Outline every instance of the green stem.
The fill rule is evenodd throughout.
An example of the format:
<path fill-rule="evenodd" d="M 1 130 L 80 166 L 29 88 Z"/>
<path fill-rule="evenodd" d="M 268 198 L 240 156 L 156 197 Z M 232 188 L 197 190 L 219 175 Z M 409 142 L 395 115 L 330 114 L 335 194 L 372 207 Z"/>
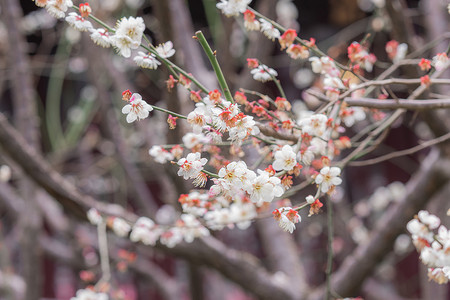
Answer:
<path fill-rule="evenodd" d="M 195 34 L 197 38 L 204 50 L 208 57 L 215 72 L 221 88 L 227 101 L 234 103 L 234 101 L 223 74 L 216 57 L 215 54 L 210 47 L 201 31 L 197 31 Z"/>
<path fill-rule="evenodd" d="M 327 202 L 328 208 L 327 206 L 327 211 L 328 239 L 328 254 L 327 259 L 326 280 L 327 292 L 325 296 L 325 299 L 331 299 L 331 278 L 333 262 L 333 248 L 332 250 L 333 236 L 334 232 L 333 231 L 333 216 L 332 203 L 328 196 Z"/>
<path fill-rule="evenodd" d="M 210 176 L 210 177 L 219 178 L 220 178 L 219 175 L 205 170 L 202 170 L 202 172 Z"/>
<path fill-rule="evenodd" d="M 262 65 L 265 71 L 269 74 L 276 85 L 280 93 L 283 98 L 287 99 L 286 95 L 283 88 L 282 87 L 280 81 L 273 75 L 272 75 L 266 67 L 265 65 Z"/>
<path fill-rule="evenodd" d="M 61 108 L 61 98 L 65 72 L 66 69 L 64 65 L 59 66 L 57 65 L 52 68 L 50 75 L 47 91 L 47 97 L 46 102 L 47 106 L 46 111 L 46 123 L 50 142 L 53 149 L 60 149 L 65 143 L 64 133 L 62 128 L 60 112 Z M 55 58 L 55 62 L 60 62 L 69 57 L 71 50 L 71 44 L 66 43 L 64 36 L 62 36 L 57 47 Z"/>
<path fill-rule="evenodd" d="M 187 117 L 183 115 L 167 110 L 163 108 L 158 107 L 153 105 L 151 105 L 154 110 L 160 111 L 182 119 L 187 119 Z"/>

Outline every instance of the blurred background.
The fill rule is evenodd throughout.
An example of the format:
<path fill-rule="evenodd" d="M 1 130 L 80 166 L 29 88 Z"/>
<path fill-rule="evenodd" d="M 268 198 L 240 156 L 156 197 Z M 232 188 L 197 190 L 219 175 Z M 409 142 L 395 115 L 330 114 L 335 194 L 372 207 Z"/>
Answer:
<path fill-rule="evenodd" d="M 104 49 L 94 45 L 86 33 L 81 33 L 53 17 L 30 1 L 0 0 L 0 111 L 25 139 L 38 156 L 83 193 L 106 203 L 118 204 L 141 215 L 153 215 L 163 221 L 179 211 L 178 197 L 193 187 L 178 177 L 174 166 L 156 164 L 147 153 L 152 145 L 179 143 L 188 128 L 181 121 L 175 130 L 169 130 L 165 115 L 153 112 L 150 118 L 129 126 L 120 112 L 123 105 L 120 94 L 127 89 L 140 93 L 147 102 L 184 114 L 192 110 L 193 104 L 186 91 L 179 87 L 170 92 L 165 88 L 169 73 L 163 66 L 156 71 L 139 69 L 132 60 L 116 55 L 113 49 Z M 230 249 L 253 255 L 248 260 L 245 255 L 235 262 L 247 271 L 238 276 L 225 266 L 234 255 L 208 252 L 202 257 L 201 242 L 172 250 L 142 247 L 111 235 L 109 246 L 113 269 L 112 286 L 114 299 L 281 299 L 278 293 L 262 297 L 251 278 L 264 267 L 264 272 L 304 279 L 298 286 L 323 287 L 327 257 L 326 208 L 323 213 L 310 218 L 304 217 L 291 238 L 281 231 L 272 219 L 256 221 L 248 230 L 228 229 L 214 233 L 214 238 Z M 12 158 L 2 143 L 0 156 L 0 299 L 71 299 L 77 290 L 98 281 L 100 273 L 95 227 L 82 220 L 54 193 L 27 177 L 29 161 Z M 217 52 L 217 57 L 233 93 L 242 87 L 276 97 L 277 89 L 272 82 L 262 84 L 253 80 L 246 66 L 246 58 L 255 58 L 277 70 L 288 99 L 296 110 L 317 108 L 321 102 L 304 91 L 321 85 L 307 60 L 294 61 L 280 51 L 278 43 L 271 42 L 258 32 L 245 32 L 241 18 L 226 18 L 216 9 L 214 0 L 181 1 L 110 0 L 89 2 L 95 16 L 112 26 L 123 16 L 142 16 L 147 27 L 145 33 L 155 45 L 172 40 L 177 51 L 173 61 L 200 79 L 211 90 L 218 86 L 206 57 L 191 36 L 200 29 Z M 347 47 L 353 41 L 363 40 L 378 59 L 373 72 L 367 76 L 372 79 L 391 65 L 384 46 L 392 39 L 408 44 L 408 53 L 420 50 L 415 58 L 429 58 L 448 49 L 449 14 L 445 0 L 408 1 L 404 0 L 318 0 L 314 1 L 254 0 L 250 6 L 286 27 L 296 29 L 302 39 L 315 38 L 319 48 L 341 63 L 347 64 Z M 421 167 L 430 150 L 365 167 L 348 167 L 343 175 L 344 182 L 333 197 L 335 208 L 334 266 L 337 271 L 354 250 L 369 243 L 381 217 L 405 194 L 405 184 Z M 360 281 L 348 296 L 361 296 L 365 299 L 450 299 L 449 286 L 430 282 L 406 231 L 391 237 L 382 254 L 370 263 L 370 273 L 363 278 L 347 277 L 349 281 Z M 430 130 L 430 116 L 408 112 L 402 119 L 395 123 L 378 146 L 366 159 L 417 145 L 419 141 L 430 139 L 436 132 Z M 450 189 L 448 184 L 436 190 L 426 207 L 445 221 Z M 402 67 L 395 73 L 396 77 L 419 78 L 416 68 Z M 290 198 L 293 203 L 299 203 L 313 190 L 311 186 Z M 393 86 L 394 92 L 400 98 L 407 97 L 412 90 Z M 364 122 L 345 134 L 353 136 L 369 124 Z M 448 89 L 432 90 L 432 94 L 448 95 Z M 258 266 L 253 266 L 253 258 L 258 258 Z M 426 49 L 421 46 L 434 40 Z M 279 249 L 282 242 L 288 249 Z"/>

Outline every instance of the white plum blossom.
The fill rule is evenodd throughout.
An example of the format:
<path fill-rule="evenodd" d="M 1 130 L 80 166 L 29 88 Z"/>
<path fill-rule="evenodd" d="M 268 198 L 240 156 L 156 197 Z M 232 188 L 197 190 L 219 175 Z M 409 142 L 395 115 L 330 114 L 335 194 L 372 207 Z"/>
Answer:
<path fill-rule="evenodd" d="M 103 28 L 99 28 L 97 29 L 91 29 L 91 34 L 90 36 L 94 43 L 104 48 L 108 48 L 111 46 L 112 42 L 110 38 L 110 36 L 107 30 Z"/>
<path fill-rule="evenodd" d="M 69 7 L 73 6 L 73 2 L 70 0 L 49 0 L 46 6 L 45 7 L 50 14 L 56 18 L 60 19 L 65 17 L 65 13 L 68 9 Z"/>
<path fill-rule="evenodd" d="M 119 54 L 128 59 L 131 55 L 131 49 L 136 49 L 139 47 L 140 43 L 136 41 L 133 41 L 129 36 L 123 35 L 118 35 L 116 34 L 110 37 L 113 46 L 115 47 Z"/>
<path fill-rule="evenodd" d="M 149 151 L 149 155 L 151 155 L 157 163 L 163 164 L 174 159 L 174 155 L 170 152 L 164 149 L 160 146 L 154 145 Z"/>
<path fill-rule="evenodd" d="M 206 193 L 200 193 L 197 191 L 193 191 L 187 194 L 180 196 L 179 201 L 181 204 L 184 213 L 191 214 L 195 216 L 202 216 L 208 211 L 207 207 L 212 203 L 209 200 L 209 195 Z"/>
<path fill-rule="evenodd" d="M 275 170 L 277 171 L 286 170 L 284 171 L 289 171 L 293 169 L 297 163 L 296 159 L 296 155 L 291 146 L 289 145 L 284 145 L 282 149 L 280 150 L 275 152 L 275 159 L 272 165 Z"/>
<path fill-rule="evenodd" d="M 101 223 L 103 219 L 99 212 L 94 208 L 90 208 L 87 213 L 87 217 L 89 221 L 92 225 L 97 225 Z"/>
<path fill-rule="evenodd" d="M 298 161 L 300 161 L 304 163 L 302 164 L 309 165 L 310 165 L 315 156 L 314 152 L 311 150 L 312 146 L 311 146 L 306 149 L 302 149 L 302 150 L 298 152 Z"/>
<path fill-rule="evenodd" d="M 233 228 L 231 216 L 229 208 L 223 208 L 221 209 L 211 210 L 207 212 L 204 216 L 204 218 L 208 227 L 209 228 L 213 230 L 221 230 L 226 226 Z"/>
<path fill-rule="evenodd" d="M 310 195 L 309 195 L 305 198 L 307 203 L 310 204 L 314 203 L 315 201 L 315 200 L 314 196 Z"/>
<path fill-rule="evenodd" d="M 116 217 L 115 217 L 112 222 L 112 229 L 115 234 L 120 237 L 126 237 L 131 229 L 131 226 L 124 220 L 120 218 Z"/>
<path fill-rule="evenodd" d="M 136 55 L 133 59 L 134 61 L 139 67 L 151 69 L 157 69 L 158 67 L 161 63 L 157 60 L 155 55 L 150 53 L 149 54 L 139 51 L 137 57 Z"/>
<path fill-rule="evenodd" d="M 115 34 L 118 35 L 123 35 L 127 36 L 134 41 L 139 42 L 140 44 L 145 28 L 144 20 L 140 17 L 127 17 L 129 18 L 123 17 L 118 22 L 116 26 L 116 30 Z"/>
<path fill-rule="evenodd" d="M 251 186 L 251 182 L 256 178 L 256 174 L 251 170 L 248 169 L 246 163 L 243 161 L 239 161 L 237 162 L 233 162 L 229 163 L 226 167 L 221 168 L 218 173 L 219 177 L 224 180 L 221 183 L 222 188 L 229 191 L 233 191 L 233 189 L 241 189 L 248 190 Z"/>
<path fill-rule="evenodd" d="M 312 57 L 308 59 L 311 63 L 312 70 L 314 73 L 323 74 L 327 74 L 332 77 L 338 77 L 340 76 L 340 72 L 333 60 L 329 57 L 327 56 L 326 56 L 319 57 Z"/>
<path fill-rule="evenodd" d="M 235 225 L 240 229 L 243 230 L 247 229 L 251 224 L 251 220 L 253 220 L 257 215 L 256 208 L 254 204 L 250 203 L 246 203 L 234 202 L 229 207 L 213 210 L 208 211 L 205 215 L 204 219 L 206 220 L 208 227 L 214 230 L 220 230 L 227 226 L 231 228 Z"/>
<path fill-rule="evenodd" d="M 0 182 L 8 182 L 11 178 L 12 173 L 11 168 L 7 165 L 1 165 L 0 168 Z"/>
<path fill-rule="evenodd" d="M 216 4 L 216 7 L 221 10 L 223 14 L 224 14 L 228 17 L 232 16 L 236 16 L 240 14 L 240 13 L 244 13 L 247 8 L 247 4 L 248 6 L 250 4 L 252 0 L 221 0 L 221 2 Z"/>
<path fill-rule="evenodd" d="M 448 283 L 450 278 L 449 277 L 445 271 L 444 272 L 445 267 L 443 268 L 428 268 L 428 277 L 433 280 L 439 284 L 446 284 Z"/>
<path fill-rule="evenodd" d="M 254 204 L 250 203 L 233 203 L 230 207 L 230 218 L 236 225 L 239 229 L 244 230 L 251 226 L 251 220 L 253 220 L 257 215 L 256 208 Z"/>
<path fill-rule="evenodd" d="M 134 242 L 141 242 L 146 245 L 150 245 L 154 246 L 159 237 L 160 231 L 152 220 L 146 217 L 140 217 L 133 226 L 130 236 L 130 240 Z"/>
<path fill-rule="evenodd" d="M 107 300 L 109 299 L 107 294 L 105 293 L 99 293 L 92 291 L 94 290 L 86 289 L 81 289 L 76 292 L 76 297 L 72 297 L 71 300 Z"/>
<path fill-rule="evenodd" d="M 334 155 L 327 150 L 329 150 L 327 141 L 322 140 L 321 138 L 315 137 L 311 139 L 311 146 L 307 149 L 313 152 L 316 155 L 328 156 L 331 159 Z"/>
<path fill-rule="evenodd" d="M 321 190 L 324 194 L 325 193 L 331 190 L 336 186 L 341 184 L 343 180 L 339 177 L 341 172 L 341 169 L 337 167 L 328 167 L 328 166 L 321 169 L 320 173 L 316 176 L 315 181 L 316 184 L 320 185 Z"/>
<path fill-rule="evenodd" d="M 186 180 L 190 178 L 196 178 L 203 169 L 203 166 L 207 163 L 207 159 L 205 158 L 201 158 L 201 153 L 197 152 L 195 153 L 189 153 L 186 158 L 182 158 L 176 163 L 181 167 L 178 171 L 178 176 L 182 176 Z"/>
<path fill-rule="evenodd" d="M 149 116 L 149 112 L 153 110 L 153 107 L 147 103 L 143 100 L 141 95 L 137 93 L 133 93 L 129 101 L 129 104 L 125 105 L 122 109 L 122 113 L 127 115 L 126 119 L 128 123 L 131 123 L 135 121 L 135 120 L 139 120 L 147 118 Z"/>
<path fill-rule="evenodd" d="M 437 216 L 430 214 L 428 211 L 422 210 L 418 212 L 418 217 L 420 221 L 420 222 L 426 225 L 431 229 L 435 229 L 439 227 L 440 223 L 440 219 Z"/>
<path fill-rule="evenodd" d="M 197 145 L 203 143 L 207 142 L 208 140 L 206 136 L 200 133 L 199 134 L 191 133 L 187 133 L 187 134 L 183 136 L 182 140 L 184 145 L 187 149 L 191 149 Z"/>
<path fill-rule="evenodd" d="M 260 23 L 260 29 L 261 31 L 265 36 L 273 41 L 276 39 L 278 39 L 280 36 L 280 31 L 276 28 L 269 22 L 262 18 L 259 19 Z"/>
<path fill-rule="evenodd" d="M 195 110 L 190 112 L 187 117 L 187 121 L 192 127 L 194 133 L 199 135 L 202 131 L 203 126 L 205 126 L 207 122 L 208 121 L 206 120 L 211 118 L 204 114 L 204 106 L 200 106 L 202 107 L 197 107 Z"/>
<path fill-rule="evenodd" d="M 175 54 L 175 50 L 173 48 L 173 43 L 170 41 L 168 41 L 156 47 L 156 50 L 160 57 L 161 56 L 163 58 L 168 58 L 174 55 Z"/>
<path fill-rule="evenodd" d="M 306 133 L 312 136 L 320 137 L 324 137 L 325 134 L 327 129 L 327 123 L 328 119 L 326 115 L 322 114 L 314 114 L 309 117 L 302 119 L 298 122 L 298 124 L 301 128 L 303 133 Z"/>
<path fill-rule="evenodd" d="M 301 221 L 301 218 L 297 211 L 294 210 L 290 207 L 282 207 L 278 209 L 277 209 L 272 213 L 275 219 L 279 222 L 279 226 L 284 230 L 290 233 L 291 233 L 296 229 L 295 224 Z"/>
<path fill-rule="evenodd" d="M 260 29 L 260 23 L 259 21 L 255 19 L 251 20 L 245 19 L 244 24 L 244 26 L 247 30 L 252 31 L 259 31 Z"/>
<path fill-rule="evenodd" d="M 183 241 L 183 237 L 182 233 L 180 229 L 181 228 L 175 227 L 169 230 L 162 233 L 160 237 L 160 241 L 161 243 L 169 248 L 173 248 L 173 247 Z"/>
<path fill-rule="evenodd" d="M 260 207 L 264 202 L 271 202 L 275 197 L 279 197 L 284 193 L 283 189 L 280 184 L 281 184 L 281 180 L 277 177 L 270 177 L 267 172 L 258 170 L 260 175 L 254 179 L 252 183 L 252 188 L 250 194 L 250 200 Z"/>
<path fill-rule="evenodd" d="M 65 19 L 69 25 L 76 29 L 80 31 L 88 31 L 93 29 L 93 27 L 91 23 L 87 20 L 82 17 L 76 13 L 74 12 L 70 12 L 68 16 Z"/>
<path fill-rule="evenodd" d="M 348 107 L 341 111 L 340 116 L 341 120 L 344 122 L 345 126 L 349 127 L 353 126 L 356 122 L 361 121 L 366 119 L 366 115 L 363 108 L 361 107 Z"/>
<path fill-rule="evenodd" d="M 406 55 L 408 49 L 408 45 L 406 43 L 402 43 L 398 45 L 396 53 L 393 59 L 393 62 L 396 63 L 404 59 Z"/>
<path fill-rule="evenodd" d="M 251 70 L 251 74 L 253 75 L 253 79 L 257 80 L 258 81 L 264 82 L 272 80 L 272 77 L 274 77 L 278 76 L 278 73 L 273 69 L 263 64 L 260 64 L 258 67 Z"/>
<path fill-rule="evenodd" d="M 256 122 L 254 121 L 252 116 L 246 116 L 242 118 L 239 118 L 233 127 L 229 128 L 229 139 L 234 143 L 232 144 L 240 145 L 242 141 L 246 138 L 251 135 L 256 135 L 260 133 L 260 129 L 256 126 Z"/>
<path fill-rule="evenodd" d="M 111 39 L 115 48 L 119 51 L 119 54 L 127 58 L 131 56 L 131 49 L 137 49 L 141 43 L 142 38 L 145 27 L 144 20 L 140 17 L 135 18 L 133 17 L 128 18 L 124 17 L 120 20 L 119 20 L 116 26 L 116 30 L 115 35 L 112 36 Z"/>
<path fill-rule="evenodd" d="M 450 60 L 447 55 L 446 53 L 438 53 L 437 55 L 433 57 L 432 62 L 433 65 L 437 71 L 439 71 L 446 68 L 450 65 Z"/>
<path fill-rule="evenodd" d="M 433 235 L 429 230 L 427 226 L 422 223 L 417 219 L 412 219 L 407 223 L 406 227 L 407 229 L 411 234 L 413 238 L 413 241 L 418 238 L 421 238 L 431 243 L 433 240 Z"/>
<path fill-rule="evenodd" d="M 180 218 L 182 222 L 182 226 L 180 226 L 180 231 L 183 238 L 187 243 L 191 243 L 195 238 L 205 236 L 209 236 L 210 234 L 209 230 L 202 225 L 196 218 L 196 217 L 190 214 L 181 214 Z"/>
<path fill-rule="evenodd" d="M 338 77 L 333 77 L 328 74 L 325 74 L 323 81 L 323 84 L 325 88 L 332 88 L 341 89 L 341 90 L 346 88 L 343 83 L 342 80 Z"/>

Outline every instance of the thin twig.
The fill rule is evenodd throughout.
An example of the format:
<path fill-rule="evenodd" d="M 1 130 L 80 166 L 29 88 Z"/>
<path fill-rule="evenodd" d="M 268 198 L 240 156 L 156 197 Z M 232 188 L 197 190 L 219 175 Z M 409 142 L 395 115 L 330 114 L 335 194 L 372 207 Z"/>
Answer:
<path fill-rule="evenodd" d="M 108 247 L 106 227 L 106 222 L 102 220 L 97 226 L 98 240 L 100 260 L 102 273 L 101 280 L 100 278 L 99 283 L 107 283 L 110 279 L 111 274 L 110 269 L 110 263 L 109 258 Z"/>
<path fill-rule="evenodd" d="M 421 150 L 443 142 L 450 139 L 450 133 L 449 133 L 431 140 L 427 141 L 422 144 L 415 146 L 411 148 L 391 153 L 375 158 L 362 161 L 353 161 L 348 164 L 350 166 L 363 166 L 372 165 L 378 163 L 398 157 L 409 155 L 413 154 Z"/>

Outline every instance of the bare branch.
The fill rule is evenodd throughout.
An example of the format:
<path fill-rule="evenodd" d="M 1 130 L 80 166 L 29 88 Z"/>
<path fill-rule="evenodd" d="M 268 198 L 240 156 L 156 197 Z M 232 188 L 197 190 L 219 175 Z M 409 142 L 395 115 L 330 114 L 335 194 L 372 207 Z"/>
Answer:
<path fill-rule="evenodd" d="M 396 237 L 404 231 L 406 224 L 414 215 L 421 208 L 438 192 L 443 188 L 450 179 L 450 161 L 440 156 L 439 151 L 432 151 L 424 161 L 421 168 L 408 183 L 406 187 L 406 193 L 396 205 L 388 210 L 378 222 L 375 228 L 372 232 L 370 242 L 361 245 L 356 248 L 352 255 L 348 256 L 340 268 L 334 275 L 332 283 L 332 288 L 338 295 L 345 296 L 355 295 L 366 277 L 370 275 L 374 268 L 385 255 L 390 251 Z M 323 296 L 326 291 L 325 287 L 321 287 L 307 299 L 323 299 Z"/>
<path fill-rule="evenodd" d="M 450 108 L 450 98 L 444 99 L 424 99 L 418 100 L 398 99 L 383 99 L 383 100 L 371 98 L 352 98 L 348 97 L 343 100 L 350 106 L 356 106 L 372 108 L 383 109 L 399 109 L 418 110 L 435 109 L 446 108 Z"/>
<path fill-rule="evenodd" d="M 348 164 L 350 166 L 365 166 L 374 164 L 378 163 L 398 157 L 404 156 L 406 155 L 410 155 L 428 147 L 438 144 L 450 139 L 450 132 L 442 136 L 423 143 L 417 146 L 407 149 L 391 153 L 375 158 L 362 161 L 353 161 Z"/>

